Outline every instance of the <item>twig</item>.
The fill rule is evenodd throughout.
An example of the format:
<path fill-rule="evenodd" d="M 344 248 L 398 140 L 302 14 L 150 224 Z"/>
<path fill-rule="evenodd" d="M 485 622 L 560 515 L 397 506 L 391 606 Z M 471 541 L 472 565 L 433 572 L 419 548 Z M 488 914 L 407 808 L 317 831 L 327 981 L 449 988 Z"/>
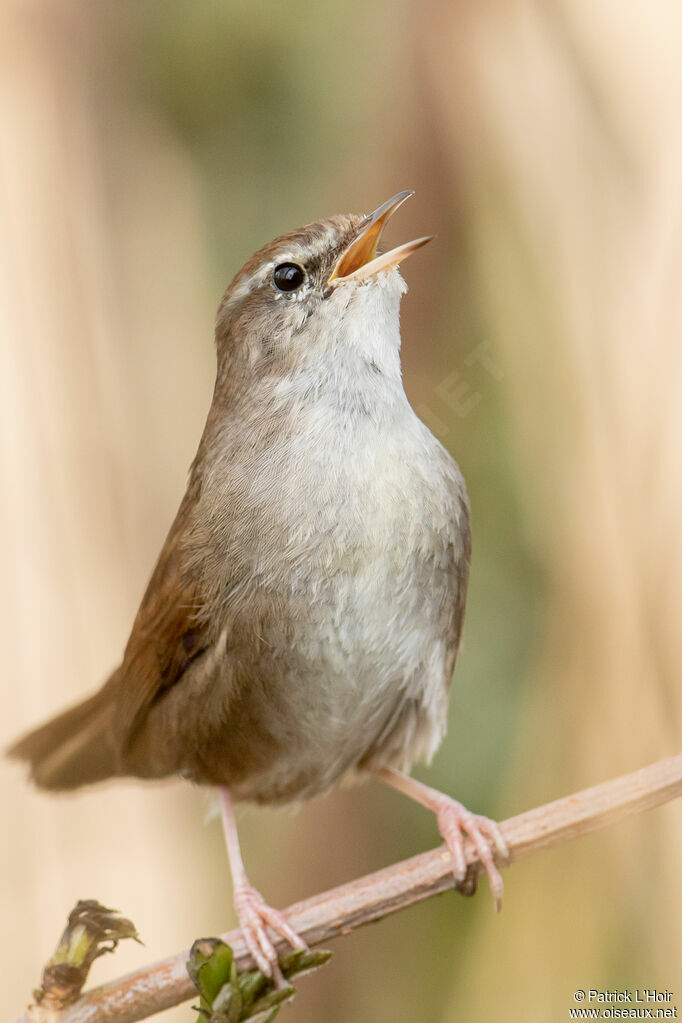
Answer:
<path fill-rule="evenodd" d="M 629 774 L 508 819 L 501 826 L 514 862 L 538 851 L 600 829 L 630 814 L 642 812 L 682 795 L 682 753 Z M 291 906 L 286 914 L 295 930 L 311 945 L 322 943 L 454 886 L 449 853 L 442 846 Z M 185 951 L 85 993 L 77 1002 L 58 1017 L 60 1023 L 133 1023 L 185 1001 L 196 993 L 185 969 L 189 951 Z M 238 930 L 222 937 L 233 949 L 239 970 L 254 968 Z M 470 845 L 466 851 L 472 871 L 480 873 L 482 869 Z M 27 1016 L 16 1022 L 27 1023 Z"/>

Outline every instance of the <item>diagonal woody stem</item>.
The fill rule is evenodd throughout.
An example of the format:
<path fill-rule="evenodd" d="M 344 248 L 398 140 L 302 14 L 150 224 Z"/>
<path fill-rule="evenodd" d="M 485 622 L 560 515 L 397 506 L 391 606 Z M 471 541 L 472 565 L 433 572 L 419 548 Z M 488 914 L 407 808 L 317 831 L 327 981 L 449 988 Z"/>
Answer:
<path fill-rule="evenodd" d="M 643 812 L 682 795 L 682 753 L 637 771 L 510 818 L 500 825 L 509 846 L 511 863 L 540 851 L 602 828 L 632 814 Z M 450 854 L 442 846 L 291 906 L 285 914 L 292 926 L 310 946 L 320 944 L 454 886 Z M 58 1023 L 133 1023 L 191 998 L 196 993 L 186 971 L 187 950 L 85 993 L 77 1002 L 58 1017 Z M 239 970 L 254 968 L 239 931 L 234 931 L 222 936 L 232 947 Z M 482 872 L 470 842 L 466 853 L 472 871 Z M 16 1021 L 40 1020 L 40 1009 Z M 280 939 L 275 944 L 282 952 L 287 945 Z"/>

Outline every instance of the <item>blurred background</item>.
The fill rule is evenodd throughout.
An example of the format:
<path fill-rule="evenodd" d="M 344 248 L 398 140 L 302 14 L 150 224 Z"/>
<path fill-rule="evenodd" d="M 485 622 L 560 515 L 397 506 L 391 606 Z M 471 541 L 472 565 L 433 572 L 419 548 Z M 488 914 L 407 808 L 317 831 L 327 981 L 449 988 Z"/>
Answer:
<path fill-rule="evenodd" d="M 679 751 L 682 731 L 682 403 L 682 7 L 674 0 L 489 0 L 258 4 L 244 0 L 126 0 L 94 4 L 5 0 L 0 17 L 0 365 L 3 678 L 1 744 L 99 685 L 119 658 L 147 578 L 176 509 L 210 401 L 214 369 L 213 318 L 223 288 L 256 247 L 299 224 L 340 211 L 366 212 L 403 187 L 418 190 L 390 227 L 393 243 L 433 231 L 439 238 L 404 267 L 403 346 L 406 389 L 414 407 L 460 461 L 473 505 L 474 553 L 465 640 L 453 687 L 448 738 L 432 766 L 417 773 L 478 811 L 502 818 Z M 473 901 L 445 894 L 336 943 L 333 964 L 300 984 L 290 1023 L 415 1020 L 543 1021 L 567 1018 L 575 987 L 679 987 L 682 947 L 680 810 L 671 805 L 520 864 L 508 873 L 504 912 L 496 919 L 485 885 Z M 233 926 L 228 868 L 218 821 L 206 822 L 208 799 L 185 783 L 119 784 L 56 800 L 31 792 L 16 765 L 1 764 L 2 1000 L 11 1017 L 22 1010 L 76 898 L 95 897 L 133 917 L 145 942 L 95 965 L 95 984 Z M 294 812 L 242 811 L 241 832 L 250 877 L 274 905 L 282 906 L 436 844 L 431 815 L 389 790 L 370 784 L 320 799 Z M 190 1018 L 186 1005 L 167 1014 L 172 1022 Z"/>

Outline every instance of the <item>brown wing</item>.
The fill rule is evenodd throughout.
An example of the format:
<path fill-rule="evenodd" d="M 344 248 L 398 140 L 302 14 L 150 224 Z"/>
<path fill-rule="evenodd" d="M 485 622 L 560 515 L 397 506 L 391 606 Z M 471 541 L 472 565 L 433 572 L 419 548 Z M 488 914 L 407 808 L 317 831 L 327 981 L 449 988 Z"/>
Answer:
<path fill-rule="evenodd" d="M 118 675 L 117 691 L 115 698 L 114 727 L 118 744 L 123 749 L 129 744 L 148 710 L 166 691 L 180 680 L 189 664 L 202 654 L 210 644 L 207 626 L 200 621 L 197 613 L 201 607 L 201 596 L 196 580 L 191 578 L 184 567 L 182 541 L 188 528 L 189 513 L 196 497 L 190 485 L 167 538 L 137 614 Z"/>
<path fill-rule="evenodd" d="M 201 595 L 182 565 L 182 542 L 188 528 L 190 511 L 198 484 L 191 484 L 166 541 L 137 615 L 122 663 L 102 688 L 87 700 L 52 719 L 25 736 L 12 746 L 8 753 L 29 763 L 32 776 L 40 787 L 57 790 L 72 789 L 130 771 L 126 753 L 149 711 L 160 696 L 182 678 L 187 668 L 209 645 L 206 627 L 196 617 Z M 139 765 L 132 771 L 146 777 L 168 773 L 173 769 L 165 766 L 158 772 L 145 749 Z"/>

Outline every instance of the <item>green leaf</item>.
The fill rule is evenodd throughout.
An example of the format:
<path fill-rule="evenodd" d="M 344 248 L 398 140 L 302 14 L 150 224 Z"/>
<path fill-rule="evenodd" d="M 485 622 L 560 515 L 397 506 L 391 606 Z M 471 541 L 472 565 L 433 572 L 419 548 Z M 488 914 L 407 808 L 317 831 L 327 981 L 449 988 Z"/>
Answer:
<path fill-rule="evenodd" d="M 286 979 L 313 971 L 328 962 L 333 954 L 327 950 L 314 950 L 304 949 L 294 951 L 280 958 L 280 967 Z"/>
<path fill-rule="evenodd" d="M 242 999 L 244 1011 L 248 1011 L 256 999 L 267 990 L 271 983 L 267 977 L 261 972 L 256 970 L 242 974 L 239 978 L 239 987 Z"/>
<path fill-rule="evenodd" d="M 211 1010 L 215 1000 L 223 987 L 230 984 L 233 962 L 233 956 L 232 949 L 222 940 L 215 938 L 198 939 L 193 943 L 187 965 L 188 973 L 200 994 L 202 999 L 202 1007 Z"/>
<path fill-rule="evenodd" d="M 242 1019 L 250 1018 L 274 1008 L 278 1011 L 281 1006 L 284 1002 L 292 999 L 295 993 L 295 989 L 291 984 L 285 987 L 271 990 L 258 999 L 251 1005 L 248 1017 L 242 1015 Z"/>
<path fill-rule="evenodd" d="M 243 1020 L 257 1019 L 263 1023 L 271 1023 L 284 1003 L 294 998 L 295 990 L 291 983 L 276 989 L 272 980 L 257 970 L 238 974 L 231 948 L 218 938 L 208 938 L 195 941 L 190 952 L 187 968 L 190 977 L 200 993 L 201 1003 L 197 1011 L 211 1023 L 239 1023 Z M 280 968 L 285 979 L 314 970 L 328 961 L 332 954 L 322 950 L 295 950 L 280 958 Z"/>

